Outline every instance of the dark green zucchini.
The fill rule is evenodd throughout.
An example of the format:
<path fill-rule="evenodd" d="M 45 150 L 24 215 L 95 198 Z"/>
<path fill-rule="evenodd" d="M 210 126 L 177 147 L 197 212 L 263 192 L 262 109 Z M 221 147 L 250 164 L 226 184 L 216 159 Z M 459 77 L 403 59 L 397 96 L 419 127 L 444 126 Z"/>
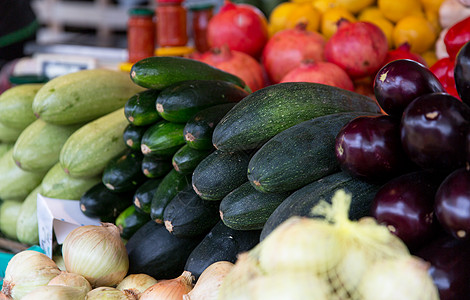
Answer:
<path fill-rule="evenodd" d="M 162 180 L 161 178 L 157 178 L 153 179 L 149 179 L 142 184 L 138 187 L 134 194 L 134 199 L 133 197 L 135 207 L 141 212 L 148 214 L 150 214 L 150 209 L 152 200 L 155 193 Z"/>
<path fill-rule="evenodd" d="M 180 149 L 185 143 L 183 132 L 184 128 L 184 124 L 176 123 L 165 121 L 161 121 L 149 127 L 143 135 L 141 143 L 141 150 L 144 155 L 150 155 L 165 158 L 172 157 L 176 151 Z"/>
<path fill-rule="evenodd" d="M 141 168 L 143 156 L 139 151 L 128 150 L 125 154 L 114 159 L 108 163 L 103 172 L 102 179 L 103 184 L 109 189 L 116 192 L 130 191 L 135 189 L 146 180 L 146 176 L 142 173 Z"/>
<path fill-rule="evenodd" d="M 181 191 L 187 187 L 191 185 L 191 177 L 187 175 L 180 173 L 173 169 L 172 169 L 165 176 L 155 192 L 151 202 L 150 215 L 152 220 L 158 223 L 163 223 L 163 217 L 164 211 L 169 202 Z"/>
<path fill-rule="evenodd" d="M 220 217 L 225 225 L 235 230 L 261 230 L 269 217 L 276 208 L 288 197 L 289 193 L 264 193 L 257 190 L 248 182 L 246 182 L 231 192 L 223 198 L 220 204 Z"/>
<path fill-rule="evenodd" d="M 156 103 L 156 108 L 159 114 L 167 121 L 185 123 L 199 111 L 205 108 L 220 104 L 234 102 L 238 102 L 249 94 L 240 87 L 229 82 L 214 80 L 191 80 L 178 83 L 164 89 L 157 98 Z"/>
<path fill-rule="evenodd" d="M 253 154 L 249 152 L 239 152 L 229 153 L 216 150 L 199 163 L 192 175 L 192 185 L 197 194 L 204 200 L 212 200 L 216 201 L 221 200 L 230 192 L 242 184 L 247 181 L 247 169 L 249 161 Z"/>
<path fill-rule="evenodd" d="M 155 104 L 158 96 L 160 92 L 159 90 L 150 89 L 138 93 L 129 98 L 124 107 L 124 112 L 125 116 L 130 123 L 137 126 L 143 126 L 152 124 L 162 119 L 156 110 Z"/>
<path fill-rule="evenodd" d="M 172 166 L 172 162 L 167 159 L 162 159 L 157 157 L 151 156 L 144 156 L 141 168 L 144 175 L 149 178 L 158 178 L 162 177 L 168 173 L 173 167 Z"/>
<path fill-rule="evenodd" d="M 248 149 L 258 148 L 276 134 L 294 125 L 316 117 L 340 112 L 357 111 L 380 113 L 380 107 L 376 101 L 366 96 L 336 87 L 316 83 L 304 82 L 287 82 L 269 86 L 252 93 L 239 102 L 234 108 L 227 113 L 214 129 L 212 142 L 216 148 L 225 151 L 237 151 Z"/>
<path fill-rule="evenodd" d="M 129 260 L 129 274 L 136 274 L 143 273 L 151 276 L 158 280 L 175 278 L 183 273 L 185 264 L 189 256 L 194 249 L 200 242 L 203 239 L 200 237 L 188 239 L 181 239 L 169 233 L 163 224 L 159 224 L 153 221 L 149 221 L 133 234 L 126 244 Z"/>
<path fill-rule="evenodd" d="M 159 89 L 163 89 L 173 84 L 189 80 L 220 80 L 230 82 L 250 91 L 249 87 L 239 77 L 199 61 L 187 58 L 171 56 L 155 56 L 143 59 L 135 63 L 131 68 L 130 77 L 136 84 L 146 88 Z"/>
<path fill-rule="evenodd" d="M 189 145 L 185 145 L 179 149 L 173 156 L 172 161 L 173 168 L 177 171 L 181 173 L 187 174 L 191 174 L 200 162 L 205 158 L 211 153 L 213 152 L 213 149 L 205 150 L 200 150 L 189 147 Z"/>
<path fill-rule="evenodd" d="M 335 138 L 342 127 L 352 119 L 368 113 L 349 112 L 328 115 L 315 118 L 295 125 L 276 135 L 261 147 L 253 156 L 248 166 L 248 179 L 255 188 L 263 192 L 279 193 L 297 189 L 315 180 L 335 172 L 339 171 L 340 167 L 335 154 Z"/>
<path fill-rule="evenodd" d="M 165 226 L 170 233 L 181 238 L 188 238 L 200 235 L 204 235 L 208 233 L 213 226 L 220 220 L 218 210 L 219 206 L 218 202 L 203 200 L 195 193 L 191 186 L 189 186 L 181 191 L 169 202 L 164 211 L 163 217 Z"/>
<path fill-rule="evenodd" d="M 248 231 L 234 230 L 228 227 L 221 221 L 219 221 L 190 254 L 186 262 L 184 269 L 191 272 L 191 273 L 195 278 L 197 280 L 203 271 L 211 264 L 218 261 L 229 261 L 235 264 L 235 262 L 239 253 L 249 251 L 259 243 L 260 230 L 252 230 Z"/>
<path fill-rule="evenodd" d="M 140 151 L 141 149 L 141 143 L 142 137 L 145 132 L 148 128 L 147 126 L 136 126 L 132 124 L 130 124 L 124 129 L 123 136 L 124 141 L 129 148 L 136 151 Z"/>
<path fill-rule="evenodd" d="M 198 112 L 192 117 L 187 122 L 184 129 L 184 138 L 186 142 L 191 148 L 198 149 L 210 149 L 214 148 L 212 144 L 212 134 L 216 125 L 228 112 L 228 111 L 234 107 L 236 103 L 228 103 L 224 104 L 221 104 L 206 108 Z"/>
<path fill-rule="evenodd" d="M 137 210 L 135 206 L 132 205 L 127 208 L 116 218 L 115 223 L 119 229 L 120 233 L 122 239 L 127 240 L 140 228 L 150 220 L 149 214 L 144 213 Z"/>
<path fill-rule="evenodd" d="M 365 216 L 369 216 L 373 199 L 381 185 L 368 183 L 352 176 L 344 172 L 339 172 L 324 177 L 313 182 L 297 190 L 284 200 L 271 215 L 264 226 L 261 235 L 262 240 L 279 225 L 292 216 L 302 216 L 319 218 L 319 216 L 311 216 L 311 209 L 318 204 L 321 199 L 331 203 L 331 198 L 337 190 L 343 189 L 352 195 L 352 199 L 349 212 L 349 219 L 356 220 Z"/>
<path fill-rule="evenodd" d="M 119 214 L 132 204 L 133 191 L 120 193 L 114 192 L 108 189 L 103 183 L 99 182 L 84 193 L 80 199 L 80 208 L 84 215 L 93 218 L 98 218 L 104 222 L 113 222 Z"/>

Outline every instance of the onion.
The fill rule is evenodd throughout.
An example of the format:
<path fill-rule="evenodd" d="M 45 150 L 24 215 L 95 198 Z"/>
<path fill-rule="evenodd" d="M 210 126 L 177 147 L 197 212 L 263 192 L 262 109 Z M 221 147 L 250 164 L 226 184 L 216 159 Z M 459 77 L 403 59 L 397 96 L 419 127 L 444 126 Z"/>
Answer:
<path fill-rule="evenodd" d="M 183 300 L 217 300 L 220 286 L 223 280 L 226 276 L 233 268 L 234 264 L 228 261 L 218 261 L 208 266 L 201 274 L 193 289 L 187 294 L 183 295 Z"/>
<path fill-rule="evenodd" d="M 104 300 L 102 299 L 111 300 L 136 300 L 139 299 L 135 296 L 130 294 L 126 294 L 126 293 L 122 291 L 112 287 L 99 287 L 89 291 L 86 295 L 86 300 Z"/>
<path fill-rule="evenodd" d="M 86 292 L 82 289 L 78 289 L 73 287 L 60 285 L 49 285 L 43 286 L 37 288 L 20 299 L 27 300 L 39 300 L 43 299 L 52 300 L 83 300 L 86 296 Z"/>
<path fill-rule="evenodd" d="M 102 286 L 115 286 L 126 276 L 129 266 L 129 260 L 125 246 L 121 239 L 118 227 L 111 223 L 102 223 L 101 226 L 90 225 L 78 227 L 69 233 L 65 239 L 62 248 L 62 253 L 67 272 L 77 273 L 85 277 L 93 287 Z"/>
<path fill-rule="evenodd" d="M 184 271 L 179 277 L 172 279 L 166 280 L 162 280 L 155 284 L 150 287 L 142 293 L 140 295 L 139 300 L 181 300 L 184 294 L 186 294 L 190 292 L 192 288 L 192 276 L 190 272 Z"/>
<path fill-rule="evenodd" d="M 50 281 L 49 281 L 48 285 L 56 285 L 67 286 L 77 288 L 84 290 L 85 295 L 88 292 L 92 289 L 90 283 L 81 275 L 64 271 Z"/>
<path fill-rule="evenodd" d="M 127 276 L 118 284 L 116 288 L 126 293 L 131 294 L 137 297 L 148 288 L 153 285 L 157 283 L 157 280 L 151 276 L 146 274 L 131 274 Z"/>

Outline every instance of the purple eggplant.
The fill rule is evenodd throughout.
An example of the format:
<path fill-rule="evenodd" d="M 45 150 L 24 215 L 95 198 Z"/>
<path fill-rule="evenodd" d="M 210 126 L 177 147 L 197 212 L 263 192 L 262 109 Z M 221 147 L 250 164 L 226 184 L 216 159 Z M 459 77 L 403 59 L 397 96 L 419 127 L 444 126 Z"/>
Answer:
<path fill-rule="evenodd" d="M 399 59 L 391 62 L 382 67 L 376 75 L 374 81 L 373 87 L 375 96 L 378 102 L 382 108 L 387 114 L 400 117 L 407 106 L 416 98 L 422 95 L 437 92 L 444 92 L 445 90 L 437 77 L 427 68 L 423 65 L 415 61 L 407 59 Z"/>
<path fill-rule="evenodd" d="M 470 124 L 470 107 L 451 95 L 444 93 L 434 93 L 421 96 L 411 102 L 404 111 L 401 122 L 401 139 L 403 148 L 411 160 L 423 169 L 432 170 L 445 173 L 449 173 L 454 170 L 464 165 L 466 160 L 466 144 L 467 134 Z"/>
<path fill-rule="evenodd" d="M 454 75 L 455 83 L 458 94 L 462 101 L 468 105 L 470 105 L 470 40 L 460 49 L 457 55 L 455 60 Z"/>

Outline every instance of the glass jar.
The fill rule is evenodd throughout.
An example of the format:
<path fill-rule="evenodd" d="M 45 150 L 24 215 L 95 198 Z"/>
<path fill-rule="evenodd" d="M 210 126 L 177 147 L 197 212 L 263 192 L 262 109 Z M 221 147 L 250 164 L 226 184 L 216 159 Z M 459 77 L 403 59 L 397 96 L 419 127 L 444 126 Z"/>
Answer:
<path fill-rule="evenodd" d="M 197 51 L 202 52 L 207 52 L 210 48 L 207 39 L 207 30 L 209 22 L 213 15 L 213 11 L 214 5 L 210 3 L 202 3 L 191 6 L 190 9 L 192 16 L 192 27 L 193 33 L 194 45 Z"/>
<path fill-rule="evenodd" d="M 156 12 L 157 20 L 157 43 L 159 47 L 173 47 L 184 46 L 188 43 L 187 28 L 187 14 L 185 9 L 182 4 L 183 0 L 156 0 L 157 2 Z"/>
<path fill-rule="evenodd" d="M 127 31 L 128 59 L 129 62 L 133 63 L 147 57 L 153 56 L 155 49 L 155 35 L 154 10 L 143 8 L 135 8 L 130 10 L 129 11 L 129 15 Z"/>

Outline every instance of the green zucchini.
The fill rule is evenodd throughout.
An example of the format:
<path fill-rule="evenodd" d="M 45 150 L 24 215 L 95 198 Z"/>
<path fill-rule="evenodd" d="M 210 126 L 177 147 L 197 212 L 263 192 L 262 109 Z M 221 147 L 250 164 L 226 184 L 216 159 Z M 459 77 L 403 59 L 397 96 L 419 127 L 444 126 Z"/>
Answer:
<path fill-rule="evenodd" d="M 211 153 L 213 152 L 213 149 L 205 150 L 200 150 L 189 147 L 187 144 L 182 147 L 173 155 L 172 160 L 172 164 L 175 170 L 181 173 L 187 174 L 191 174 L 200 162 Z"/>
<path fill-rule="evenodd" d="M 128 150 L 124 154 L 114 158 L 110 161 L 103 171 L 102 178 L 103 184 L 109 189 L 116 192 L 122 192 L 134 190 L 148 178 L 142 173 L 141 169 L 143 154 L 139 151 Z"/>
<path fill-rule="evenodd" d="M 17 220 L 16 229 L 17 238 L 19 242 L 29 245 L 35 245 L 39 244 L 38 224 L 37 211 L 37 194 L 41 192 L 41 185 L 38 185 L 25 199 L 22 204 L 20 210 Z"/>
<path fill-rule="evenodd" d="M 315 180 L 335 172 L 339 171 L 340 167 L 335 154 L 335 138 L 342 127 L 351 120 L 359 116 L 367 115 L 368 113 L 349 112 L 333 114 L 319 117 L 297 124 L 276 135 L 263 145 L 253 156 L 248 166 L 248 178 L 252 185 L 260 191 L 276 193 L 289 191 L 297 189 Z"/>
<path fill-rule="evenodd" d="M 38 119 L 25 128 L 15 143 L 13 150 L 13 157 L 17 165 L 24 170 L 36 172 L 45 172 L 58 162 L 61 149 L 67 140 L 81 125 L 57 125 Z"/>
<path fill-rule="evenodd" d="M 137 93 L 129 98 L 124 107 L 124 112 L 126 117 L 130 123 L 136 126 L 144 126 L 152 124 L 162 119 L 156 109 L 156 101 L 158 94 L 161 92 L 158 90 L 149 89 Z"/>
<path fill-rule="evenodd" d="M 139 186 L 135 192 L 133 198 L 134 204 L 137 209 L 143 213 L 150 214 L 150 209 L 153 197 L 158 187 L 162 181 L 161 177 L 154 179 L 149 179 Z"/>
<path fill-rule="evenodd" d="M 61 150 L 59 160 L 66 173 L 73 177 L 92 177 L 102 173 L 105 167 L 113 158 L 127 150 L 127 147 L 122 138 L 124 130 L 128 123 L 123 113 L 123 108 L 115 111 L 86 124 L 72 134 L 63 146 Z"/>
<path fill-rule="evenodd" d="M 183 134 L 184 124 L 165 121 L 162 121 L 149 127 L 143 135 L 141 143 L 141 150 L 144 155 L 151 155 L 163 158 L 168 157 L 172 157 L 176 151 L 184 145 L 185 143 Z"/>
<path fill-rule="evenodd" d="M 47 122 L 64 125 L 75 124 L 89 122 L 124 107 L 130 97 L 143 89 L 131 81 L 127 73 L 123 72 L 105 69 L 92 69 L 88 70 L 83 70 L 56 77 L 45 84 L 37 93 L 32 104 L 33 111 L 37 118 L 40 118 Z"/>
<path fill-rule="evenodd" d="M 225 103 L 206 108 L 198 112 L 186 122 L 184 130 L 184 137 L 186 142 L 191 148 L 198 149 L 213 149 L 212 140 L 212 134 L 214 129 L 217 124 L 228 112 L 228 111 L 234 107 L 236 103 Z"/>
<path fill-rule="evenodd" d="M 135 205 L 132 205 L 127 208 L 116 218 L 115 223 L 119 229 L 120 233 L 122 239 L 127 240 L 139 229 L 150 220 L 150 216 L 136 209 Z"/>
<path fill-rule="evenodd" d="M 234 75 L 199 61 L 183 57 L 169 56 L 155 56 L 143 59 L 135 63 L 131 68 L 130 77 L 136 84 L 146 88 L 159 89 L 163 89 L 173 84 L 189 80 L 220 80 L 230 82 L 243 88 L 249 92 L 249 88 L 242 79 Z"/>
<path fill-rule="evenodd" d="M 165 176 L 155 192 L 151 202 L 150 215 L 152 220 L 158 223 L 163 223 L 163 217 L 164 211 L 169 202 L 181 191 L 191 184 L 191 177 L 187 175 L 180 173 L 173 169 L 172 169 Z"/>
<path fill-rule="evenodd" d="M 237 151 L 259 147 L 276 134 L 294 125 L 316 117 L 341 112 L 358 111 L 380 113 L 380 107 L 376 101 L 366 96 L 336 87 L 316 83 L 302 82 L 287 82 L 269 86 L 259 90 L 247 96 L 232 109 L 225 116 L 216 126 L 213 133 L 213 143 L 216 148 L 225 151 Z"/>
<path fill-rule="evenodd" d="M 32 104 L 35 96 L 38 91 L 44 84 L 32 83 L 30 84 L 23 84 L 12 87 L 3 92 L 0 96 L 0 122 L 9 127 L 23 130 L 30 124 L 36 120 L 35 116 L 32 109 Z"/>
<path fill-rule="evenodd" d="M 252 155 L 248 152 L 239 152 L 229 153 L 216 150 L 199 163 L 192 175 L 192 185 L 196 193 L 204 200 L 212 200 L 216 201 L 221 200 L 230 192 L 242 184 L 247 181 L 247 167 Z"/>
<path fill-rule="evenodd" d="M 123 134 L 123 138 L 125 143 L 128 147 L 129 148 L 133 150 L 140 151 L 141 149 L 141 143 L 142 137 L 145 132 L 148 128 L 148 126 L 136 126 L 132 124 L 129 124 L 124 130 Z"/>
<path fill-rule="evenodd" d="M 189 238 L 208 233 L 213 226 L 220 220 L 218 212 L 219 203 L 214 201 L 207 201 L 200 198 L 194 191 L 190 185 L 181 191 L 169 202 L 164 211 L 163 218 L 166 229 L 172 234 L 181 238 Z"/>
<path fill-rule="evenodd" d="M 0 142 L 7 143 L 15 143 L 17 139 L 20 135 L 22 132 L 22 130 L 20 129 L 9 127 L 0 122 Z"/>
<path fill-rule="evenodd" d="M 366 182 L 352 176 L 344 172 L 337 172 L 317 180 L 301 188 L 294 192 L 283 201 L 271 215 L 266 222 L 261 233 L 261 239 L 263 239 L 278 226 L 287 219 L 292 216 L 301 216 L 319 218 L 321 217 L 311 215 L 312 208 L 318 204 L 321 199 L 331 203 L 331 198 L 337 190 L 343 189 L 352 195 L 352 199 L 349 212 L 349 218 L 352 220 L 357 220 L 365 216 L 369 216 L 373 199 L 380 187 L 379 185 Z"/>
<path fill-rule="evenodd" d="M 151 156 L 144 156 L 141 168 L 144 175 L 149 178 L 158 178 L 162 177 L 168 173 L 173 167 L 172 166 L 172 162 L 167 159 L 162 159 L 157 157 Z"/>
<path fill-rule="evenodd" d="M 220 104 L 238 102 L 249 94 L 238 86 L 229 82 L 214 80 L 190 80 L 183 82 L 177 83 L 164 89 L 158 96 L 156 102 L 156 108 L 159 114 L 167 121 L 185 123 L 199 111 L 205 108 Z"/>
<path fill-rule="evenodd" d="M 223 198 L 220 204 L 220 217 L 225 225 L 235 230 L 261 230 L 269 217 L 276 208 L 288 197 L 289 193 L 264 193 L 257 190 L 248 182 L 246 182 L 231 192 Z"/>
<path fill-rule="evenodd" d="M 18 201 L 10 200 L 4 200 L 0 207 L 0 231 L 8 238 L 12 240 L 17 240 L 17 234 L 16 230 L 17 226 L 17 221 L 21 210 L 22 202 Z"/>

